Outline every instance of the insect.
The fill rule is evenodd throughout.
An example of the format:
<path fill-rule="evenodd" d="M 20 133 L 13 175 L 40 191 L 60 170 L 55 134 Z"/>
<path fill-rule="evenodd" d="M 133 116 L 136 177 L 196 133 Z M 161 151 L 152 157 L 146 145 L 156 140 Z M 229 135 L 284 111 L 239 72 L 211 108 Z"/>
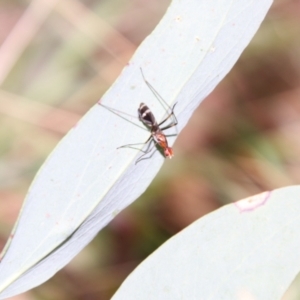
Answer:
<path fill-rule="evenodd" d="M 141 103 L 138 109 L 138 117 L 141 122 L 148 128 L 150 132 L 150 136 L 144 143 L 130 144 L 124 145 L 117 148 L 131 148 L 136 149 L 145 153 L 137 159 L 136 164 L 142 160 L 146 159 L 151 158 L 154 153 L 151 153 L 153 149 L 156 146 L 161 150 L 166 158 L 173 158 L 173 150 L 168 144 L 167 135 L 163 131 L 168 129 L 177 125 L 178 123 L 177 119 L 174 113 L 174 109 L 177 103 L 176 102 L 171 109 L 166 102 L 154 88 L 146 79 L 141 68 L 140 68 L 142 76 L 145 82 L 151 91 L 154 95 L 160 102 L 163 106 L 167 106 L 170 111 L 166 117 L 159 123 L 156 120 L 153 114 L 150 109 L 145 103 Z M 143 150 L 133 147 L 139 145 L 144 145 L 148 144 L 147 150 Z M 163 127 L 160 126 L 167 122 L 167 121 L 172 118 L 171 122 L 167 125 Z M 147 157 L 144 157 L 150 153 L 152 154 Z M 150 147 L 153 141 L 154 145 Z"/>

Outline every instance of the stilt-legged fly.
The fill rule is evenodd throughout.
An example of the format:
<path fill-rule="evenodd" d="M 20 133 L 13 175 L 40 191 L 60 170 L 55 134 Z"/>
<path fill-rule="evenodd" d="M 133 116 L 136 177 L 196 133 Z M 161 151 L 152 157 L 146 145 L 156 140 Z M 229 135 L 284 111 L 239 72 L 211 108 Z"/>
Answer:
<path fill-rule="evenodd" d="M 176 126 L 178 123 L 176 117 L 174 113 L 174 109 L 177 103 L 174 104 L 172 108 L 170 108 L 163 98 L 159 94 L 150 83 L 146 80 L 144 75 L 142 69 L 140 69 L 144 80 L 147 85 L 156 98 L 160 101 L 163 106 L 167 106 L 170 111 L 166 117 L 158 124 L 153 114 L 147 105 L 143 103 L 141 103 L 138 109 L 138 116 L 140 121 L 149 129 L 151 134 L 148 139 L 144 143 L 130 144 L 124 145 L 118 148 L 134 148 L 145 153 L 139 157 L 136 162 L 137 163 L 144 159 L 151 158 L 154 153 L 155 152 L 151 153 L 154 147 L 156 146 L 161 149 L 165 157 L 172 158 L 173 156 L 173 152 L 172 148 L 168 144 L 167 137 L 163 131 L 172 127 Z M 145 150 L 138 149 L 133 146 L 139 145 L 146 144 L 149 143 L 147 149 Z M 171 118 L 173 118 L 171 122 L 167 125 L 161 128 L 160 126 Z M 145 156 L 150 153 L 152 154 L 146 158 Z M 153 141 L 154 145 L 150 147 Z M 100 104 L 101 105 L 105 107 L 104 105 Z M 111 108 L 108 109 L 111 110 Z"/>

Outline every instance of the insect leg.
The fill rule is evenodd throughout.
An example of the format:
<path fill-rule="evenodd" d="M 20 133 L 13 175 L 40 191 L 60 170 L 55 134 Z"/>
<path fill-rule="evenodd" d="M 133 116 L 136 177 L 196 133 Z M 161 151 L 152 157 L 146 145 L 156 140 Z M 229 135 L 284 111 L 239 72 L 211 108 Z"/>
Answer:
<path fill-rule="evenodd" d="M 142 68 L 140 68 L 141 73 L 144 80 L 144 81 L 148 87 L 154 95 L 159 101 L 160 102 L 164 109 L 166 109 L 165 106 L 169 109 L 171 109 L 171 108 L 163 98 L 156 90 L 146 79 L 143 72 Z"/>
<path fill-rule="evenodd" d="M 177 103 L 175 103 L 170 114 L 161 122 L 157 125 L 159 126 L 166 122 L 169 118 L 173 116 L 173 121 L 168 125 L 160 129 L 163 130 L 164 130 L 172 127 L 177 125 L 178 123 L 177 119 L 174 113 L 174 109 Z"/>
<path fill-rule="evenodd" d="M 104 108 L 114 114 L 126 121 L 144 130 L 149 131 L 144 127 L 143 127 L 132 121 L 128 118 L 124 117 L 124 115 L 127 115 L 129 117 L 133 117 L 133 116 L 124 112 L 122 112 L 116 109 L 110 107 L 98 102 L 98 105 Z"/>
<path fill-rule="evenodd" d="M 119 147 L 116 149 L 125 148 L 130 148 L 135 149 L 140 151 L 145 152 L 145 151 L 135 147 L 133 146 L 143 145 L 147 144 L 150 140 L 150 144 L 152 140 L 152 135 L 150 135 L 150 136 L 147 140 L 146 142 L 141 143 L 127 144 Z"/>
<path fill-rule="evenodd" d="M 155 147 L 155 145 L 156 147 L 155 142 L 151 148 L 150 149 L 151 142 L 154 140 L 152 139 L 148 146 L 146 151 L 141 151 L 145 153 L 139 157 L 135 163 L 136 164 L 142 160 L 148 159 L 152 157 L 155 152 L 156 151 L 152 151 Z M 152 152 L 152 154 L 146 157 L 144 157 L 145 155 L 149 153 L 150 152 Z"/>

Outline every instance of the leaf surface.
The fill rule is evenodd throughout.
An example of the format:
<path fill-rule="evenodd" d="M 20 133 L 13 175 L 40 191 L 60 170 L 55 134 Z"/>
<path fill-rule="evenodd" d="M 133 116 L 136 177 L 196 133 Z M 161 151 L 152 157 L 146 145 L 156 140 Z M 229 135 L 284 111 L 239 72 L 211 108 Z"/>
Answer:
<path fill-rule="evenodd" d="M 226 206 L 201 218 L 173 237 L 147 258 L 124 282 L 112 299 L 116 300 L 121 299 L 162 299 L 166 300 L 187 299 L 229 299 L 254 299 L 273 300 L 280 299 L 300 269 L 300 262 L 299 258 L 300 244 L 299 232 L 300 224 L 300 203 L 299 199 L 300 191 L 300 186 L 294 186 L 263 193 Z"/>
<path fill-rule="evenodd" d="M 134 165 L 140 154 L 132 149 L 116 149 L 125 144 L 146 141 L 150 133 L 138 127 L 99 105 L 95 105 L 67 135 L 48 158 L 38 173 L 29 191 L 19 219 L 11 238 L 4 251 L 0 267 L 0 299 L 15 295 L 43 283 L 69 262 L 112 218 L 141 195 L 157 173 L 164 160 L 158 151 L 151 158 Z M 101 100 L 102 104 L 135 116 L 139 103 L 144 102 L 151 108 L 158 121 L 164 117 L 165 111 L 143 81 L 140 71 L 141 66 L 146 78 L 170 105 L 178 102 L 175 111 L 179 122 L 178 131 L 183 128 L 194 110 L 229 71 L 258 28 L 271 4 L 271 0 L 250 1 L 246 0 L 210 0 L 174 0 L 160 23 L 151 35 L 141 45 L 116 82 Z M 138 125 L 136 118 L 125 116 Z"/>

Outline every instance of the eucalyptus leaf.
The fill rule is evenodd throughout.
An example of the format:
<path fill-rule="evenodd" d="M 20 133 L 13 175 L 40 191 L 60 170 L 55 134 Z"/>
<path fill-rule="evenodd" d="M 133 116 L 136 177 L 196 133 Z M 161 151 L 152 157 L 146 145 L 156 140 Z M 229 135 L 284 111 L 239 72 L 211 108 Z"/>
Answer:
<path fill-rule="evenodd" d="M 294 186 L 263 193 L 226 206 L 198 220 L 170 239 L 146 259 L 124 282 L 112 299 L 116 300 L 123 299 L 162 299 L 166 300 L 187 299 L 240 299 L 273 300 L 280 299 L 300 269 L 300 262 L 299 258 L 300 244 L 299 232 L 300 224 L 300 204 L 299 200 L 300 186 Z"/>
<path fill-rule="evenodd" d="M 145 190 L 162 165 L 164 159 L 158 151 L 150 158 L 134 164 L 141 153 L 132 149 L 116 149 L 125 144 L 143 142 L 149 137 L 149 132 L 136 125 L 141 125 L 136 118 L 128 116 L 129 122 L 100 105 L 96 104 L 67 135 L 48 158 L 38 173 L 29 191 L 20 216 L 9 241 L 4 250 L 0 268 L 0 300 L 18 294 L 43 283 L 69 262 L 114 216 L 131 203 Z M 151 109 L 158 120 L 162 119 L 166 112 L 143 81 L 140 70 L 142 68 L 147 79 L 167 102 L 171 106 L 177 101 L 175 111 L 179 123 L 177 127 L 178 132 L 183 128 L 196 107 L 215 87 L 229 71 L 251 39 L 265 16 L 272 2 L 271 0 L 250 1 L 246 0 L 174 0 L 158 26 L 139 48 L 116 82 L 100 101 L 105 105 L 134 116 L 141 101 L 145 102 Z M 175 133 L 171 129 L 168 133 Z M 171 146 L 174 139 L 170 139 Z"/>

